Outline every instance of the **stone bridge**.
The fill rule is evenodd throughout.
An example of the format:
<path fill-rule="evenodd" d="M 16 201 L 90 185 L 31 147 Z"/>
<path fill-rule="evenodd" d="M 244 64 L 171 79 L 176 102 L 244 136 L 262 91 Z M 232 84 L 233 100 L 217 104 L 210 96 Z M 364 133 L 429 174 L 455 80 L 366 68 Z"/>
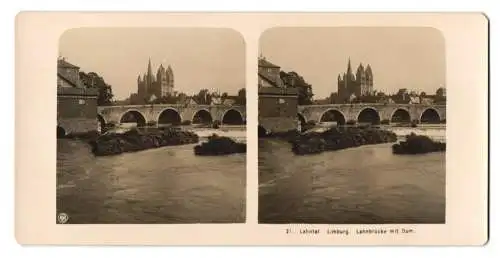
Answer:
<path fill-rule="evenodd" d="M 446 121 L 446 105 L 403 104 L 366 104 L 340 104 L 318 105 L 298 106 L 298 119 L 303 123 L 314 121 L 314 123 L 335 121 L 340 124 L 349 123 L 380 123 L 403 122 L 432 123 L 438 123 Z"/>
<path fill-rule="evenodd" d="M 233 105 L 232 106 L 220 105 L 193 105 L 171 104 L 154 104 L 152 105 L 135 105 L 113 106 L 99 106 L 97 110 L 99 122 L 103 125 L 110 124 L 129 123 L 133 122 L 140 126 L 144 125 L 193 123 L 194 124 L 210 123 L 218 121 L 226 125 L 237 125 L 246 123 L 246 107 Z"/>

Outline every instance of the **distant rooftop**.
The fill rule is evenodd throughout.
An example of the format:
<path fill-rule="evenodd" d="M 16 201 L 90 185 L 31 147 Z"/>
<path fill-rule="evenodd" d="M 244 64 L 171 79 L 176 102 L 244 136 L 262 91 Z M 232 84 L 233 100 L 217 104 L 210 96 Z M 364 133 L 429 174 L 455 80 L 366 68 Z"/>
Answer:
<path fill-rule="evenodd" d="M 63 68 L 70 68 L 79 69 L 80 67 L 74 65 L 66 61 L 65 58 L 59 58 L 58 61 L 58 67 Z"/>
<path fill-rule="evenodd" d="M 267 61 L 265 57 L 260 57 L 258 61 L 258 65 L 259 67 L 274 68 L 280 68 L 280 66 L 278 66 L 268 61 Z"/>

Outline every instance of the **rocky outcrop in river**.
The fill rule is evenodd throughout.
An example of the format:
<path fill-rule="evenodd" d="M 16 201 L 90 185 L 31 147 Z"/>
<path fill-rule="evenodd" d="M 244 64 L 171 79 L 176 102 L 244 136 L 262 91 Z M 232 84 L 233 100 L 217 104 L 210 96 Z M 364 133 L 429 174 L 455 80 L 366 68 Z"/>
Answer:
<path fill-rule="evenodd" d="M 432 152 L 441 152 L 446 151 L 446 143 L 433 141 L 432 139 L 427 136 L 419 135 L 414 134 L 416 133 L 412 133 L 406 136 L 406 140 L 393 145 L 392 148 L 394 154 L 422 154 Z"/>
<path fill-rule="evenodd" d="M 246 153 L 246 144 L 242 143 L 235 142 L 235 141 L 228 137 L 222 137 L 214 134 L 208 138 L 208 141 L 194 147 L 195 155 L 204 156 L 215 156 L 232 154 L 237 153 Z"/>
<path fill-rule="evenodd" d="M 118 134 L 113 133 L 101 135 L 95 139 L 90 141 L 94 155 L 99 156 L 115 155 L 126 152 L 131 152 L 160 147 L 167 146 L 179 145 L 197 143 L 199 140 L 199 136 L 192 132 L 177 130 L 173 128 L 164 128 L 166 129 L 161 129 L 146 131 L 140 131 L 136 129 L 131 130 L 124 133 Z"/>
<path fill-rule="evenodd" d="M 295 154 L 300 155 L 319 153 L 325 151 L 331 151 L 344 149 L 364 145 L 386 143 L 397 141 L 397 136 L 393 132 L 375 128 L 362 128 L 350 127 L 344 128 L 340 127 L 338 128 L 331 128 L 323 132 L 313 132 L 301 135 L 289 140 L 292 144 L 292 150 Z"/>

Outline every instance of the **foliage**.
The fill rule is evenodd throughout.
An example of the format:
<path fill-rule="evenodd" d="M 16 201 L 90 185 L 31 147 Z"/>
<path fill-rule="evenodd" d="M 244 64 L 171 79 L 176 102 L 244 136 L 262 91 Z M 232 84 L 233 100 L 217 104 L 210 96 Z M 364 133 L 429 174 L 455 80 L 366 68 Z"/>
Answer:
<path fill-rule="evenodd" d="M 112 90 L 112 86 L 106 83 L 103 78 L 96 73 L 94 72 L 90 72 L 87 74 L 83 72 L 80 72 L 80 77 L 84 84 L 87 88 L 97 88 L 98 90 L 98 100 L 97 98 L 98 105 L 111 105 L 112 103 L 113 95 Z"/>
<path fill-rule="evenodd" d="M 210 94 L 209 93 L 208 89 L 201 89 L 198 94 L 193 95 L 192 98 L 197 104 L 204 105 L 208 105 L 210 104 L 212 99 L 212 95 Z"/>
<path fill-rule="evenodd" d="M 312 85 L 307 83 L 302 76 L 301 76 L 297 73 L 293 71 L 287 73 L 283 71 L 280 72 L 280 77 L 287 87 L 297 88 L 298 90 L 298 104 L 301 105 L 311 105 L 313 102 L 313 98 Z"/>
<path fill-rule="evenodd" d="M 246 105 L 246 90 L 247 89 L 243 88 L 239 90 L 238 93 L 236 100 L 236 104 L 241 105 Z"/>

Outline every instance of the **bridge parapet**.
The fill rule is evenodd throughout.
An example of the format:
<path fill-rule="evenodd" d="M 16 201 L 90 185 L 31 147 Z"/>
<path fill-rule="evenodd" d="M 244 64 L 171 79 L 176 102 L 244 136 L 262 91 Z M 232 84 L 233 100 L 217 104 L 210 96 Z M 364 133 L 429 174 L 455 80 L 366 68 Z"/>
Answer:
<path fill-rule="evenodd" d="M 421 121 L 424 114 L 424 112 L 435 112 L 441 121 L 446 120 L 446 105 L 436 105 L 414 104 L 395 104 L 373 103 L 374 104 L 366 103 L 361 103 L 359 104 L 338 104 L 316 105 L 303 105 L 298 107 L 298 112 L 304 121 L 311 121 L 318 122 L 322 121 L 323 116 L 328 112 L 337 114 L 342 117 L 346 121 L 358 121 L 361 114 L 365 114 L 369 110 L 374 110 L 370 113 L 377 114 L 380 121 L 392 121 L 395 115 L 406 114 L 409 116 L 409 120 L 414 121 Z"/>
<path fill-rule="evenodd" d="M 162 114 L 166 112 L 177 114 L 179 121 L 192 121 L 197 113 L 201 112 L 209 114 L 211 120 L 215 121 L 216 120 L 222 121 L 228 112 L 233 115 L 237 113 L 245 123 L 246 119 L 246 107 L 239 105 L 196 105 L 174 104 L 155 104 L 151 105 L 126 105 L 104 106 L 98 106 L 98 113 L 104 121 L 106 123 L 120 123 L 125 114 L 131 113 L 148 123 L 158 123 Z"/>

